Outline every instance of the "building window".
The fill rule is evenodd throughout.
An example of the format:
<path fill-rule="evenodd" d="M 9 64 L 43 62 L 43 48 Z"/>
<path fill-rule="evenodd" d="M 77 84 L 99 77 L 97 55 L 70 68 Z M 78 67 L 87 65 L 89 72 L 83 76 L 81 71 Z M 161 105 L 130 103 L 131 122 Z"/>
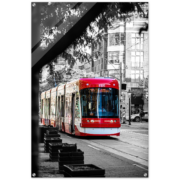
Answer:
<path fill-rule="evenodd" d="M 126 44 L 125 43 L 125 33 L 110 33 L 109 36 L 109 46 L 122 45 Z"/>
<path fill-rule="evenodd" d="M 134 68 L 142 68 L 143 66 L 143 61 L 144 55 L 143 57 L 143 52 L 131 52 L 131 66 Z"/>
<path fill-rule="evenodd" d="M 111 51 L 113 52 L 108 52 L 108 63 L 111 64 L 119 64 L 119 51 Z"/>
<path fill-rule="evenodd" d="M 131 70 L 131 82 L 141 82 L 139 81 L 143 80 L 143 70 Z"/>
<path fill-rule="evenodd" d="M 124 51 L 120 51 L 119 57 L 120 61 L 121 62 L 125 63 L 125 55 Z"/>
<path fill-rule="evenodd" d="M 138 33 L 133 33 L 131 34 L 132 40 L 131 38 L 132 45 L 132 49 L 141 50 L 143 50 L 143 44 L 144 38 L 144 34 L 139 35 Z"/>

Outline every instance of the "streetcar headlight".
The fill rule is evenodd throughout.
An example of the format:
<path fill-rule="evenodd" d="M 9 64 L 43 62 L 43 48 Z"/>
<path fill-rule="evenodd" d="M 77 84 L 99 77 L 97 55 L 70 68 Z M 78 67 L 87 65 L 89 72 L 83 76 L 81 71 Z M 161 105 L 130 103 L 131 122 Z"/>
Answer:
<path fill-rule="evenodd" d="M 116 122 L 116 120 L 113 121 Z"/>
<path fill-rule="evenodd" d="M 91 120 L 91 122 L 94 122 L 94 120 Z"/>
<path fill-rule="evenodd" d="M 86 121 L 89 122 L 89 120 Z"/>

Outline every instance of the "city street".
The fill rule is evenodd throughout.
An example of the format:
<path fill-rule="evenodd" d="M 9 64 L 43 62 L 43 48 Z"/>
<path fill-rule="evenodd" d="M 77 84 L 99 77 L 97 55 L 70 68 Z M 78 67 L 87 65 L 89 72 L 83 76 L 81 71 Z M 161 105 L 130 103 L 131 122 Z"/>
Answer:
<path fill-rule="evenodd" d="M 39 154 L 40 160 L 39 172 L 43 176 L 63 176 L 58 173 L 58 163 L 53 163 L 49 161 L 49 155 L 43 152 L 43 143 L 38 148 L 38 125 L 39 121 L 44 125 L 49 125 L 57 128 L 65 133 L 60 133 L 63 143 L 76 143 L 79 149 L 83 149 L 85 156 L 85 164 L 94 164 L 106 170 L 105 177 L 148 177 L 148 123 L 132 123 L 131 127 L 127 124 L 123 124 L 120 132 L 119 117 L 129 117 L 132 115 L 131 119 L 137 122 L 142 118 L 147 119 L 149 106 L 149 6 L 148 2 L 139 3 L 131 2 L 115 2 L 111 3 L 103 2 L 85 3 L 87 2 L 45 3 L 38 3 L 34 2 L 31 6 L 32 18 L 32 41 L 31 46 L 32 58 L 32 104 L 32 177 L 38 176 L 37 160 Z M 120 137 L 94 137 L 100 135 L 120 135 Z M 80 135 L 86 136 L 86 134 L 92 137 L 76 137 Z M 48 146 L 49 140 L 44 142 Z M 40 155 L 38 152 L 40 147 Z M 64 128 L 62 122 L 65 124 Z"/>
<path fill-rule="evenodd" d="M 77 144 L 77 148 L 84 151 L 84 164 L 93 164 L 105 170 L 105 176 L 108 177 L 148 177 L 148 123 L 146 122 L 140 123 L 132 122 L 131 125 L 125 124 L 122 125 L 120 137 L 112 136 L 114 137 L 75 137 L 64 133 L 60 133 L 63 143 Z M 64 177 L 63 174 L 59 174 L 58 169 L 58 162 L 49 162 L 49 154 L 43 152 L 43 142 L 40 145 L 40 162 L 39 167 L 40 177 Z"/>

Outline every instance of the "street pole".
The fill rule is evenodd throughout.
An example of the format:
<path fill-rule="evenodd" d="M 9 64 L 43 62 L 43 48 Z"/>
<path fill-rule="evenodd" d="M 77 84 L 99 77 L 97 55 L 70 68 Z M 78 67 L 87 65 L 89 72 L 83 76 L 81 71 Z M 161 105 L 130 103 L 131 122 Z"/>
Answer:
<path fill-rule="evenodd" d="M 120 80 L 119 83 L 120 81 L 119 86 L 119 111 L 120 119 L 121 117 L 122 119 L 120 107 L 121 106 L 120 102 L 121 104 L 121 90 L 122 84 L 121 86 L 122 82 L 121 71 L 121 61 L 120 64 L 120 69 L 119 67 L 120 73 L 120 77 L 119 75 Z M 122 121 L 121 119 L 119 120 Z"/>
<path fill-rule="evenodd" d="M 105 51 L 104 53 L 105 46 L 104 37 L 103 39 L 103 46 L 102 44 L 103 51 L 102 49 L 103 55 L 103 63 L 102 61 L 103 65 L 103 71 L 102 72 L 104 78 L 105 76 L 105 68 L 104 64 L 105 60 L 105 54 L 104 56 Z"/>
<path fill-rule="evenodd" d="M 121 98 L 121 93 L 122 81 L 121 69 L 121 65 L 122 63 L 120 61 L 120 75 L 119 79 L 120 77 L 119 90 L 119 101 Z"/>
<path fill-rule="evenodd" d="M 38 101 L 39 95 L 39 69 L 33 67 L 31 71 L 31 85 L 32 89 L 31 94 L 32 99 L 31 106 L 31 114 L 32 112 L 31 119 L 32 117 L 31 126 L 31 139 L 32 143 L 31 150 L 31 166 L 32 174 L 36 174 L 35 175 L 37 178 L 39 173 L 38 169 L 38 165 L 39 149 L 38 150 L 39 142 L 39 115 L 38 117 L 39 109 L 39 99 Z"/>
<path fill-rule="evenodd" d="M 131 125 L 131 108 L 130 99 L 131 99 L 129 95 L 129 125 Z"/>

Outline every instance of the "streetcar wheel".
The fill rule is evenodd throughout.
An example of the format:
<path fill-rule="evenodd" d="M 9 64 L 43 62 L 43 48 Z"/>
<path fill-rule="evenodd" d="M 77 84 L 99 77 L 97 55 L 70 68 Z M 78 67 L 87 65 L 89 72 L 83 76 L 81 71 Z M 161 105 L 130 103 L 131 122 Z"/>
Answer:
<path fill-rule="evenodd" d="M 139 122 L 140 120 L 139 116 L 138 118 L 137 116 L 135 119 L 135 122 Z"/>

